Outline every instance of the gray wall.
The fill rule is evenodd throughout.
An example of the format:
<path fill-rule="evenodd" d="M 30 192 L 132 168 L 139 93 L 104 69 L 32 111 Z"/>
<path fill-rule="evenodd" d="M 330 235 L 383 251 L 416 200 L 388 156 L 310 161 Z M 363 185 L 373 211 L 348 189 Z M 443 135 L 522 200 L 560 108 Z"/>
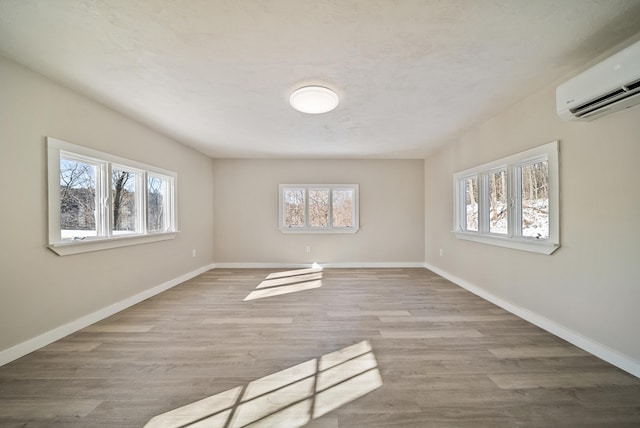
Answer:
<path fill-rule="evenodd" d="M 290 160 L 215 159 L 214 164 L 214 250 L 216 263 L 346 263 L 424 263 L 424 195 L 423 160 Z M 359 183 L 360 205 L 360 230 L 354 234 L 284 234 L 278 228 L 278 184 L 311 184 Z M 307 245 L 311 245 L 311 253 L 304 252 Z"/>
<path fill-rule="evenodd" d="M 212 215 L 213 197 L 211 187 L 213 179 L 212 160 L 149 129 L 14 63 L 0 57 L 0 170 L 4 181 L 0 217 L 0 352 L 15 345 L 137 294 L 212 263 L 213 253 L 211 238 L 213 234 Z M 47 214 L 46 135 L 119 156 L 176 171 L 178 175 L 178 211 L 180 232 L 175 240 L 62 257 L 47 249 Z M 191 257 L 192 248 L 198 251 L 197 257 Z"/>
<path fill-rule="evenodd" d="M 590 122 L 563 122 L 555 114 L 555 83 L 466 133 L 464 137 L 425 160 L 426 212 L 425 254 L 427 264 L 463 280 L 500 299 L 554 323 L 640 364 L 640 341 L 638 331 L 640 323 L 640 195 L 637 172 L 640 155 L 640 106 Z M 554 140 L 560 140 L 560 223 L 561 247 L 550 256 L 535 254 L 456 239 L 453 234 L 453 191 L 452 176 L 455 172 L 527 149 Z M 444 254 L 439 256 L 440 247 Z"/>

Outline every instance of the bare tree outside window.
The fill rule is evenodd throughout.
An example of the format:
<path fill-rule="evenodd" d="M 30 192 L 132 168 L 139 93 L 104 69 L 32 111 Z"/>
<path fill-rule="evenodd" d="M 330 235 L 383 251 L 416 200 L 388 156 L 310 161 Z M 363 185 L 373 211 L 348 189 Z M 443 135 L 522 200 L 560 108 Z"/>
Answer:
<path fill-rule="evenodd" d="M 559 188 L 558 141 L 554 141 L 481 165 L 454 173 L 454 231 L 456 238 L 547 255 L 551 254 L 560 246 L 559 221 Z"/>
<path fill-rule="evenodd" d="M 60 226 L 62 239 L 80 239 L 84 237 L 97 236 L 96 223 L 96 165 L 69 158 L 60 157 Z"/>
<path fill-rule="evenodd" d="M 161 232 L 165 230 L 166 226 L 165 209 L 166 187 L 166 180 L 159 177 L 152 176 L 148 176 L 147 181 L 147 230 L 151 232 Z"/>
<path fill-rule="evenodd" d="M 175 238 L 177 215 L 176 198 L 178 173 L 70 143 L 46 136 L 47 149 L 48 225 L 48 248 L 60 256 L 127 246 L 143 242 L 148 243 Z"/>
<path fill-rule="evenodd" d="M 305 189 L 284 189 L 285 226 L 290 227 L 305 227 Z"/>
<path fill-rule="evenodd" d="M 324 189 L 320 190 L 308 190 L 309 198 L 309 227 L 317 227 L 324 228 L 328 227 L 329 217 L 329 189 Z"/>
<path fill-rule="evenodd" d="M 337 189 L 333 191 L 332 200 L 332 217 L 333 227 L 353 227 L 353 190 L 349 189 Z"/>
<path fill-rule="evenodd" d="M 502 170 L 489 175 L 490 207 L 489 230 L 491 233 L 508 234 L 507 211 L 507 174 L 506 170 Z"/>
<path fill-rule="evenodd" d="M 334 186 L 329 184 L 279 184 L 279 229 L 285 233 L 356 233 L 359 227 L 358 216 L 358 184 L 339 184 Z"/>
<path fill-rule="evenodd" d="M 136 173 L 113 167 L 112 172 L 112 230 L 114 233 L 119 232 L 136 232 L 136 218 L 137 214 L 136 207 Z"/>
<path fill-rule="evenodd" d="M 549 237 L 549 172 L 547 161 L 541 161 L 534 163 L 521 166 L 522 192 L 522 236 L 546 239 Z"/>
<path fill-rule="evenodd" d="M 478 231 L 478 180 L 476 176 L 465 180 L 465 201 L 466 231 Z"/>

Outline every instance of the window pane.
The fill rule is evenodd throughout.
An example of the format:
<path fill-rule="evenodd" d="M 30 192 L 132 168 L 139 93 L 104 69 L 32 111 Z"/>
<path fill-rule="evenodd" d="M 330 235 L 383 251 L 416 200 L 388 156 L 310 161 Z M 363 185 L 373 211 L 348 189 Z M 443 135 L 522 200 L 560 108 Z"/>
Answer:
<path fill-rule="evenodd" d="M 341 190 L 334 190 L 332 200 L 332 217 L 333 227 L 353 227 L 353 196 L 354 191 L 350 189 L 343 189 Z"/>
<path fill-rule="evenodd" d="M 507 234 L 508 229 L 507 222 L 507 180 L 506 169 L 489 175 L 490 206 L 489 231 L 492 233 Z"/>
<path fill-rule="evenodd" d="M 288 227 L 305 227 L 305 189 L 284 189 L 283 193 L 284 205 L 285 225 Z"/>
<path fill-rule="evenodd" d="M 328 227 L 329 209 L 329 189 L 324 189 L 322 190 L 309 190 L 309 227 Z"/>
<path fill-rule="evenodd" d="M 86 237 L 97 236 L 96 223 L 96 165 L 77 160 L 60 157 L 60 199 L 61 239 L 65 240 L 72 239 L 82 239 Z"/>
<path fill-rule="evenodd" d="M 549 187 L 548 183 L 549 175 L 547 161 L 541 161 L 521 167 L 522 178 L 522 236 L 549 239 Z"/>
<path fill-rule="evenodd" d="M 114 235 L 136 232 L 137 217 L 136 200 L 136 186 L 137 174 L 133 172 L 116 168 L 112 168 L 112 231 Z"/>
<path fill-rule="evenodd" d="M 472 178 L 468 178 L 464 181 L 465 187 L 465 203 L 466 211 L 465 209 L 466 222 L 465 227 L 467 231 L 478 231 L 478 181 L 476 176 Z"/>
<path fill-rule="evenodd" d="M 353 189 L 340 189 L 333 191 L 332 210 L 332 217 L 333 227 L 353 227 Z"/>
<path fill-rule="evenodd" d="M 170 227 L 167 216 L 168 212 L 167 206 L 168 200 L 168 180 L 165 178 L 149 175 L 147 181 L 147 230 L 150 232 L 160 232 L 167 231 Z"/>

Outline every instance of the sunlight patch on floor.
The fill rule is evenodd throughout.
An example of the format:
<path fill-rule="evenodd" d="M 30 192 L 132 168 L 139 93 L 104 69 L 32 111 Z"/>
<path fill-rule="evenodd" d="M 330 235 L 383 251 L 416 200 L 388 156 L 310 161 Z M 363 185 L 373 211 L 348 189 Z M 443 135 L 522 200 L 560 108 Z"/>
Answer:
<path fill-rule="evenodd" d="M 272 427 L 300 427 L 348 403 L 373 391 L 383 385 L 375 356 L 369 342 L 363 341 L 356 344 L 264 377 L 249 383 L 154 417 L 146 424 L 145 428 L 207 427 L 211 428 Z"/>
<path fill-rule="evenodd" d="M 268 275 L 256 288 L 256 290 L 252 291 L 243 301 L 247 301 L 287 294 L 318 288 L 322 286 L 322 267 L 312 267 L 312 268 L 273 273 Z"/>
<path fill-rule="evenodd" d="M 302 282 L 322 279 L 322 271 L 317 273 L 305 274 L 295 276 L 279 278 L 275 279 L 266 279 L 260 283 L 257 287 L 258 289 L 292 284 L 293 283 L 298 283 Z"/>
<path fill-rule="evenodd" d="M 273 279 L 287 277 L 292 276 L 296 276 L 305 274 L 322 272 L 323 268 L 317 265 L 312 266 L 314 267 L 309 268 L 292 270 L 288 271 L 278 272 L 272 273 L 267 276 L 266 279 Z"/>

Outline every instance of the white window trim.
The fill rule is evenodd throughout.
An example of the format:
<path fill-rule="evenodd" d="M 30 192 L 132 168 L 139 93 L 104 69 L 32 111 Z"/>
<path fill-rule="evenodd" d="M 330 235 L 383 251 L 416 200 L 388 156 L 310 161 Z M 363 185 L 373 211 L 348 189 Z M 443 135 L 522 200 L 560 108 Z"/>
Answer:
<path fill-rule="evenodd" d="M 48 178 L 48 243 L 47 247 L 57 254 L 63 256 L 174 239 L 178 233 L 177 220 L 177 210 L 174 204 L 177 199 L 177 174 L 171 171 L 73 144 L 47 136 Z M 60 215 L 60 159 L 61 153 L 66 156 L 98 164 L 98 174 L 107 174 L 108 180 L 97 180 L 97 196 L 106 201 L 101 208 L 103 212 L 101 224 L 96 224 L 96 228 L 99 234 L 108 236 L 91 237 L 81 241 L 61 240 Z M 143 195 L 144 203 L 139 207 L 137 231 L 120 235 L 110 235 L 108 220 L 110 216 L 110 192 L 107 185 L 110 181 L 112 167 L 121 168 L 140 173 L 138 186 Z M 169 222 L 170 226 L 166 232 L 147 232 L 144 226 L 146 222 L 146 173 L 171 178 L 172 184 L 169 189 Z"/>
<path fill-rule="evenodd" d="M 466 170 L 455 173 L 453 177 L 454 193 L 454 233 L 457 238 L 477 242 L 520 250 L 549 255 L 560 247 L 559 230 L 560 209 L 559 186 L 559 167 L 558 163 L 559 141 L 554 141 L 538 147 Z M 518 179 L 518 172 L 523 165 L 547 159 L 549 171 L 549 237 L 545 239 L 520 236 L 519 213 L 514 204 L 515 199 L 520 197 L 514 194 L 519 190 Z M 508 216 L 508 234 L 489 233 L 487 185 L 487 178 L 489 173 L 507 168 L 509 209 Z M 466 212 L 464 180 L 471 177 L 477 177 L 479 202 L 478 215 L 478 231 L 466 231 Z"/>
<path fill-rule="evenodd" d="M 351 234 L 356 233 L 359 229 L 359 184 L 279 184 L 279 209 L 278 214 L 279 222 L 279 228 L 282 233 L 329 234 Z M 284 200 L 283 193 L 285 189 L 298 189 L 305 190 L 305 222 L 308 221 L 308 194 L 309 190 L 329 190 L 329 226 L 325 228 L 317 227 L 288 227 L 285 223 Z M 333 227 L 332 223 L 333 195 L 333 190 L 353 190 L 354 194 L 353 199 L 352 221 L 353 227 Z"/>

